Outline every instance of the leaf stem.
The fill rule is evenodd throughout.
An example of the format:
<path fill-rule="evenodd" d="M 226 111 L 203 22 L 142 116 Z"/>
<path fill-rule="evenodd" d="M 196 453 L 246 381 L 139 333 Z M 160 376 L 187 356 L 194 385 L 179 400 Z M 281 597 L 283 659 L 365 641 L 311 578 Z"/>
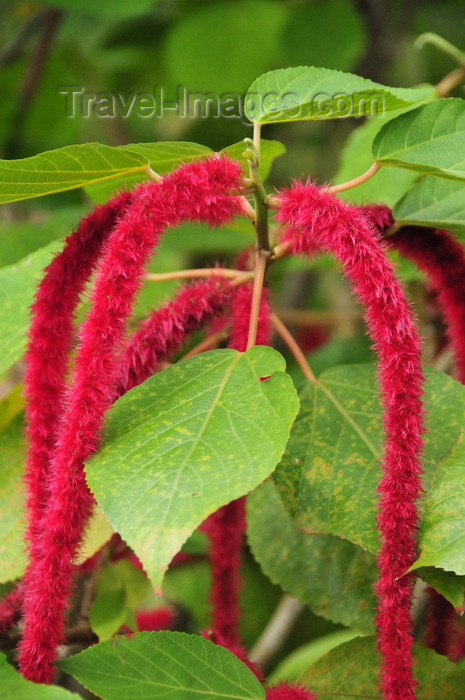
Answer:
<path fill-rule="evenodd" d="M 262 666 L 266 665 L 280 648 L 290 633 L 295 622 L 304 609 L 305 606 L 297 599 L 285 593 L 280 601 L 270 620 L 250 652 L 249 657 L 252 662 Z"/>
<path fill-rule="evenodd" d="M 376 174 L 382 165 L 376 162 L 374 162 L 367 171 L 349 181 L 328 187 L 328 191 L 333 194 L 350 189 L 364 183 Z"/>
<path fill-rule="evenodd" d="M 257 247 L 255 259 L 255 271 L 250 318 L 249 331 L 247 343 L 247 349 L 253 347 L 256 343 L 258 325 L 261 299 L 265 274 L 269 257 L 266 252 Z"/>
<path fill-rule="evenodd" d="M 305 378 L 312 382 L 318 382 L 302 350 L 290 332 L 278 316 L 274 312 L 271 316 L 272 323 L 275 329 L 285 343 L 296 360 Z"/>
<path fill-rule="evenodd" d="M 451 71 L 435 86 L 436 92 L 439 97 L 446 97 L 450 92 L 453 89 L 458 85 L 465 80 L 465 65 L 464 65 Z"/>
<path fill-rule="evenodd" d="M 452 58 L 460 67 L 465 68 L 465 53 L 460 50 L 455 46 L 444 38 L 433 32 L 426 32 L 417 37 L 414 43 L 414 47 L 418 49 L 423 48 L 426 44 L 430 44 L 434 46 L 445 54 Z"/>
<path fill-rule="evenodd" d="M 241 270 L 222 268 L 195 268 L 193 269 L 179 270 L 162 273 L 146 273 L 144 278 L 146 281 L 157 282 L 173 280 L 179 279 L 198 278 L 214 276 L 220 276 L 234 280 L 241 280 L 237 283 L 243 283 L 253 278 L 254 273 Z"/>

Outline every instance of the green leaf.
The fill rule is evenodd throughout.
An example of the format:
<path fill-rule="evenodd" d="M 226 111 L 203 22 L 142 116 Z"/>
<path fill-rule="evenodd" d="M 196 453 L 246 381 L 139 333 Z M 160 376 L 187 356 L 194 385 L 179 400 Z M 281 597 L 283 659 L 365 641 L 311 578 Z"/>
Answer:
<path fill-rule="evenodd" d="M 283 590 L 309 606 L 315 613 L 334 622 L 353 627 L 369 634 L 373 631 L 373 611 L 376 605 L 373 589 L 373 584 L 377 577 L 375 558 L 352 543 L 329 535 L 310 535 L 297 529 L 292 520 L 285 510 L 272 482 L 268 481 L 256 489 L 248 496 L 247 505 L 248 538 L 253 555 L 271 581 L 281 586 Z"/>
<path fill-rule="evenodd" d="M 104 700 L 125 700 L 129 698 L 163 698 L 167 700 L 191 700 L 197 698 L 208 700 L 227 698 L 231 700 L 261 700 L 265 698 L 265 691 L 256 677 L 236 656 L 224 648 L 201 637 L 174 632 L 141 632 L 130 638 L 118 638 L 95 645 L 76 655 L 58 663 L 61 668 L 75 677 L 87 688 Z"/>
<path fill-rule="evenodd" d="M 391 121 L 380 130 L 373 143 L 373 156 L 378 163 L 385 165 L 393 165 L 428 174 L 455 180 L 465 181 L 465 100 L 449 98 L 433 102 L 406 113 Z"/>
<path fill-rule="evenodd" d="M 336 647 L 355 638 L 360 636 L 358 632 L 351 630 L 340 630 L 320 637 L 296 649 L 279 664 L 268 677 L 267 681 L 271 684 L 276 684 L 282 681 L 296 681 L 299 676 L 310 666 L 323 656 Z"/>
<path fill-rule="evenodd" d="M 284 372 L 284 359 L 274 349 L 258 346 L 242 354 L 230 349 L 208 352 L 179 363 L 157 374 L 119 399 L 111 410 L 102 449 L 89 462 L 86 468 L 88 483 L 108 519 L 139 557 L 155 588 L 159 589 L 168 564 L 187 538 L 206 516 L 222 505 L 247 493 L 270 474 L 283 453 L 292 423 L 298 410 L 298 400 L 291 380 Z"/>
<path fill-rule="evenodd" d="M 352 74 L 318 67 L 301 66 L 272 71 L 261 76 L 251 84 L 245 99 L 245 114 L 253 123 L 262 123 L 329 119 L 353 116 L 376 116 L 392 110 L 420 103 L 430 99 L 434 92 L 434 87 L 428 87 L 413 89 L 391 88 Z"/>
<path fill-rule="evenodd" d="M 59 251 L 60 243 L 55 241 L 49 245 L 33 253 L 18 263 L 0 269 L 0 372 L 4 371 L 13 365 L 21 356 L 25 350 L 27 330 L 29 326 L 29 308 L 32 303 L 38 280 L 42 275 L 43 268 L 51 261 L 53 253 Z"/>
<path fill-rule="evenodd" d="M 173 142 L 135 143 L 117 147 L 112 149 L 118 152 L 136 154 L 143 159 L 144 163 L 157 173 L 162 174 L 169 172 L 174 168 L 184 162 L 189 162 L 201 158 L 205 158 L 212 154 L 212 150 L 206 146 L 189 142 Z M 147 180 L 149 176 L 146 166 L 141 170 L 130 171 L 121 175 L 92 184 L 86 186 L 86 191 L 95 203 L 103 203 L 123 188 L 131 188 Z"/>
<path fill-rule="evenodd" d="M 310 667 L 299 677 L 299 681 L 313 690 L 316 694 L 325 693 L 343 698 L 348 697 L 379 698 L 379 655 L 376 649 L 374 637 L 367 637 L 350 641 L 335 648 Z M 419 685 L 416 695 L 417 700 L 436 700 L 443 697 L 449 700 L 461 700 L 463 696 L 463 685 L 465 681 L 465 672 L 460 670 L 446 658 L 416 644 L 414 651 L 415 658 L 414 673 Z"/>
<path fill-rule="evenodd" d="M 4 654 L 0 653 L 0 685 L 2 693 L 2 700 L 69 700 L 72 698 L 78 699 L 82 696 L 71 692 L 63 688 L 56 686 L 37 684 L 23 678 L 8 662 Z"/>
<path fill-rule="evenodd" d="M 413 184 L 397 202 L 393 208 L 393 216 L 398 224 L 410 224 L 447 229 L 461 233 L 465 232 L 465 188 L 464 183 L 435 177 L 427 176 L 417 183 Z M 391 169 L 381 169 L 381 173 L 385 171 L 390 173 Z"/>
<path fill-rule="evenodd" d="M 452 572 L 432 567 L 421 567 L 416 570 L 417 575 L 430 586 L 434 588 L 446 598 L 455 608 L 461 615 L 465 607 L 465 576 L 459 576 Z"/>
<path fill-rule="evenodd" d="M 275 159 L 286 152 L 286 147 L 280 141 L 266 140 L 262 139 L 260 149 L 260 178 L 265 181 L 268 176 Z M 242 141 L 222 149 L 221 153 L 227 155 L 231 158 L 241 162 L 248 176 L 247 162 L 243 155 L 246 148 L 244 141 Z"/>
<path fill-rule="evenodd" d="M 379 545 L 376 521 L 377 486 L 380 478 L 380 457 L 382 445 L 381 411 L 379 401 L 379 390 L 372 365 L 349 365 L 325 370 L 317 382 L 305 385 L 301 393 L 301 411 L 294 425 L 284 457 L 273 476 L 287 509 L 299 527 L 309 532 L 338 535 L 376 554 Z M 463 406 L 465 399 L 465 387 L 444 374 L 428 369 L 426 387 L 426 422 L 427 430 L 424 453 L 425 487 L 427 491 L 440 462 L 449 455 L 463 428 Z M 455 517 L 453 508 L 448 517 Z"/>
<path fill-rule="evenodd" d="M 24 450 L 22 428 L 24 415 L 20 414 L 1 432 L 0 469 L 0 582 L 4 582 L 18 578 L 23 574 L 26 563 L 26 556 L 22 537 L 23 531 L 23 493 L 21 479 L 21 474 L 23 466 Z"/>
<path fill-rule="evenodd" d="M 426 495 L 420 532 L 420 545 L 421 553 L 419 558 L 411 568 L 412 570 L 422 566 L 435 566 L 465 576 L 465 512 L 464 508 L 465 496 L 465 441 L 462 433 L 457 443 L 449 454 L 440 462 L 436 466 L 431 486 Z"/>
<path fill-rule="evenodd" d="M 81 187 L 91 183 L 137 172 L 145 173 L 148 178 L 146 157 L 127 148 L 115 148 L 96 143 L 70 145 L 27 158 L 16 160 L 0 160 L 0 179 L 2 186 L 0 197 L 0 203 L 16 201 Z"/>
<path fill-rule="evenodd" d="M 132 630 L 138 629 L 134 618 L 134 611 L 137 606 L 150 592 L 150 584 L 143 572 L 138 569 L 128 560 L 121 560 L 110 564 L 100 570 L 97 580 L 96 593 L 89 612 L 89 619 L 93 630 L 101 641 L 111 638 L 124 623 Z"/>

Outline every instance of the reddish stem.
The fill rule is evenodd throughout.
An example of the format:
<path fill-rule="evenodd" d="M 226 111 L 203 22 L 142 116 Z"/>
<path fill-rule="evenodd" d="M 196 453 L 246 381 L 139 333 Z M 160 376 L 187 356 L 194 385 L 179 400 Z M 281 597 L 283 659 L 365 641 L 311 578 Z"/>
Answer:
<path fill-rule="evenodd" d="M 381 678 L 382 693 L 386 700 L 414 700 L 416 683 L 412 671 L 413 667 L 410 607 L 412 575 L 403 575 L 417 557 L 417 532 L 418 514 L 416 502 L 422 490 L 420 457 L 423 444 L 422 437 L 423 430 L 422 381 L 420 343 L 410 308 L 385 252 L 385 245 L 358 209 L 350 206 L 312 185 L 297 184 L 281 195 L 277 219 L 285 228 L 284 240 L 289 242 L 292 252 L 311 256 L 321 248 L 332 253 L 343 266 L 357 296 L 365 308 L 365 316 L 377 355 L 383 404 L 385 439 L 383 459 L 383 475 L 378 489 L 381 494 L 378 513 L 378 527 L 381 539 L 381 547 L 378 556 L 379 577 L 376 588 L 378 596 L 377 631 L 378 646 L 382 655 Z"/>

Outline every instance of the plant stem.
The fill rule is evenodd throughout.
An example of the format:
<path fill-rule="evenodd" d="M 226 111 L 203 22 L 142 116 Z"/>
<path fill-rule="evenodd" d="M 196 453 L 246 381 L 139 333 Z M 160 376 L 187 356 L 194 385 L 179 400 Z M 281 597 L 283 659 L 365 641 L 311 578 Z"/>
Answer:
<path fill-rule="evenodd" d="M 285 594 L 281 599 L 276 609 L 264 630 L 250 652 L 249 657 L 252 662 L 263 666 L 267 664 L 284 643 L 297 619 L 304 609 L 305 606 L 292 596 Z"/>
<path fill-rule="evenodd" d="M 415 48 L 420 49 L 427 44 L 431 44 L 458 63 L 459 67 L 465 68 L 465 53 L 461 51 L 455 46 L 445 39 L 434 32 L 426 32 L 417 37 L 414 43 Z"/>
<path fill-rule="evenodd" d="M 302 350 L 292 335 L 281 320 L 273 313 L 271 316 L 271 320 L 274 327 L 293 355 L 302 371 L 302 372 L 306 379 L 312 382 L 316 382 L 317 380 Z"/>
<path fill-rule="evenodd" d="M 462 66 L 453 70 L 446 75 L 436 86 L 436 92 L 439 97 L 446 97 L 452 89 L 453 89 L 462 82 L 464 81 L 465 77 L 465 66 Z"/>
<path fill-rule="evenodd" d="M 367 171 L 349 181 L 328 187 L 328 191 L 333 194 L 350 189 L 364 183 L 376 174 L 380 168 L 381 164 L 374 162 Z"/>
<path fill-rule="evenodd" d="M 198 278 L 214 276 L 221 276 L 230 279 L 235 280 L 239 278 L 244 278 L 243 282 L 247 281 L 253 277 L 253 272 L 247 273 L 242 270 L 238 270 L 223 268 L 193 268 L 195 269 L 178 270 L 165 273 L 146 273 L 144 280 L 149 281 L 156 282 L 190 278 Z"/>
<path fill-rule="evenodd" d="M 264 279 L 267 266 L 268 258 L 264 251 L 258 248 L 256 251 L 255 266 L 255 273 L 252 300 L 250 319 L 248 340 L 247 343 L 247 349 L 253 347 L 256 343 L 260 306 Z"/>

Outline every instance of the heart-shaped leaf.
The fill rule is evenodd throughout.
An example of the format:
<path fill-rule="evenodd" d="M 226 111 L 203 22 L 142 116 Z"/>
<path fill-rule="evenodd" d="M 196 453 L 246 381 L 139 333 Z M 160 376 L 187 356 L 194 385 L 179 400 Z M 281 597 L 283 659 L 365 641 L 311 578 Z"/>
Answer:
<path fill-rule="evenodd" d="M 119 399 L 110 412 L 103 448 L 88 463 L 86 469 L 88 483 L 110 522 L 137 554 L 154 586 L 159 590 L 165 569 L 187 538 L 205 517 L 224 504 L 247 493 L 271 473 L 283 453 L 298 406 L 298 399 L 291 380 L 284 372 L 284 359 L 274 349 L 258 346 L 244 353 L 228 349 L 208 352 L 179 363 L 157 374 Z"/>

